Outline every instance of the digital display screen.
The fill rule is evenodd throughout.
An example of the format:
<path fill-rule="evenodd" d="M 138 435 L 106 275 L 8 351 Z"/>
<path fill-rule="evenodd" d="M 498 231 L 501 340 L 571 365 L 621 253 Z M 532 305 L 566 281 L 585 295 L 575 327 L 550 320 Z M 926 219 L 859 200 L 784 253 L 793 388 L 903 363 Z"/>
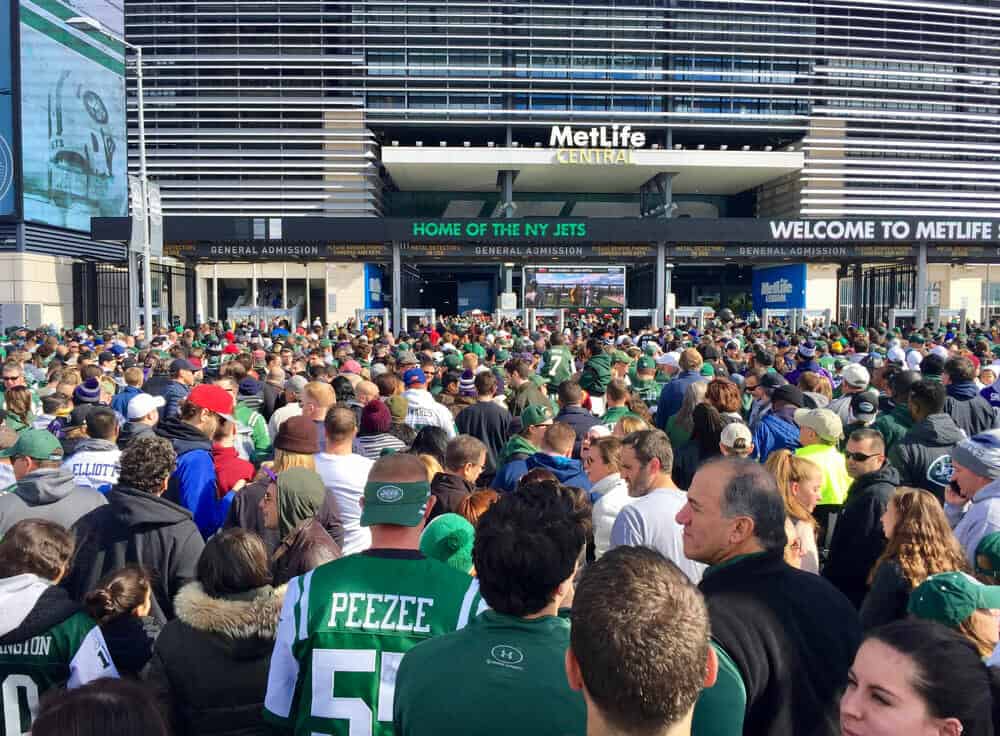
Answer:
<path fill-rule="evenodd" d="M 523 303 L 525 307 L 541 309 L 580 308 L 625 308 L 625 266 L 611 266 L 587 268 L 575 268 L 530 266 L 523 269 Z"/>

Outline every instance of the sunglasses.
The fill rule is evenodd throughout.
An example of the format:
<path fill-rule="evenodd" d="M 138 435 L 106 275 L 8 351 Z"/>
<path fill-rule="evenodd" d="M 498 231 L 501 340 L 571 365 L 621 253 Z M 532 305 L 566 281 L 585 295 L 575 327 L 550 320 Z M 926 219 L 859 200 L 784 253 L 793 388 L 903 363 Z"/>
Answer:
<path fill-rule="evenodd" d="M 871 458 L 882 454 L 880 453 L 866 454 L 858 452 L 849 452 L 845 453 L 846 458 L 853 460 L 857 462 L 862 462 L 866 461 Z"/>

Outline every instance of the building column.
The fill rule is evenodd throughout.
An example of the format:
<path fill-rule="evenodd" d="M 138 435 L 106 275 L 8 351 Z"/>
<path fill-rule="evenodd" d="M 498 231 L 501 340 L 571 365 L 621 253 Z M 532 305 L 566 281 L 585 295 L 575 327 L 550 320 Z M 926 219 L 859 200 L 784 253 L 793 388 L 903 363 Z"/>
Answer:
<path fill-rule="evenodd" d="M 218 316 L 219 306 L 218 277 L 218 264 L 213 262 L 212 289 L 212 305 L 210 313 L 214 321 L 219 321 L 219 314 Z"/>
<path fill-rule="evenodd" d="M 257 275 L 258 271 L 256 263 L 253 263 L 251 268 L 252 294 L 252 308 L 256 310 L 258 299 L 258 282 Z"/>
<path fill-rule="evenodd" d="M 282 310 L 288 310 L 287 289 L 287 262 L 282 262 Z"/>
<path fill-rule="evenodd" d="M 139 254 L 129 249 L 128 254 L 129 298 L 129 321 L 130 329 L 133 333 L 140 328 L 140 307 L 139 298 L 141 286 L 139 277 L 140 267 Z"/>
<path fill-rule="evenodd" d="M 401 244 L 393 241 L 392 246 L 392 331 L 397 335 L 401 330 L 403 291 L 401 269 Z"/>
<path fill-rule="evenodd" d="M 915 305 L 915 328 L 920 330 L 927 321 L 928 309 L 928 285 L 927 242 L 918 242 L 917 265 L 917 280 L 914 307 Z"/>
<path fill-rule="evenodd" d="M 666 307 L 667 305 L 666 299 L 667 271 L 665 262 L 666 256 L 666 243 L 662 241 L 657 243 L 656 280 L 656 287 L 655 291 L 656 297 L 654 317 L 652 323 L 653 329 L 658 329 L 663 326 Z"/>
<path fill-rule="evenodd" d="M 312 321 L 311 306 L 311 293 L 310 270 L 311 263 L 307 261 L 305 265 L 306 277 L 305 304 L 306 306 L 306 319 L 310 326 Z"/>

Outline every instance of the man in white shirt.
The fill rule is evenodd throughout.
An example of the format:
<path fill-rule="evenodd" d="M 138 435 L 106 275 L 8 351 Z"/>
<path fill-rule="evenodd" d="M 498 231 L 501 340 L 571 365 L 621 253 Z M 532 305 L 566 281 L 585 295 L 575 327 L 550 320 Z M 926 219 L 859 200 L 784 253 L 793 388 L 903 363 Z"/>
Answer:
<path fill-rule="evenodd" d="M 422 368 L 411 368 L 403 373 L 403 379 L 406 390 L 402 393 L 408 402 L 408 409 L 405 423 L 417 431 L 426 426 L 437 426 L 445 430 L 449 439 L 456 436 L 453 415 L 447 407 L 437 401 L 427 390 L 428 379 Z"/>
<path fill-rule="evenodd" d="M 285 405 L 275 410 L 268 423 L 268 430 L 272 443 L 276 436 L 280 425 L 286 420 L 294 416 L 302 415 L 301 396 L 308 382 L 304 376 L 293 376 L 285 382 Z"/>
<path fill-rule="evenodd" d="M 334 495 L 343 525 L 344 533 L 342 549 L 344 556 L 367 550 L 371 545 L 371 534 L 369 528 L 360 526 L 361 510 L 361 500 L 370 469 L 375 462 L 352 452 L 353 441 L 357 432 L 354 412 L 346 407 L 334 407 L 328 411 L 325 421 L 326 437 L 326 451 L 316 454 L 316 471 L 321 477 L 328 492 Z"/>
<path fill-rule="evenodd" d="M 686 502 L 686 494 L 675 485 L 671 478 L 673 455 L 671 444 L 665 433 L 659 430 L 645 430 L 632 433 L 622 441 L 621 462 L 621 475 L 628 485 L 629 495 L 637 500 L 623 508 L 616 518 L 611 534 L 611 548 L 624 545 L 651 547 L 673 562 L 697 585 L 706 566 L 688 559 L 683 552 L 683 527 L 674 519 Z"/>

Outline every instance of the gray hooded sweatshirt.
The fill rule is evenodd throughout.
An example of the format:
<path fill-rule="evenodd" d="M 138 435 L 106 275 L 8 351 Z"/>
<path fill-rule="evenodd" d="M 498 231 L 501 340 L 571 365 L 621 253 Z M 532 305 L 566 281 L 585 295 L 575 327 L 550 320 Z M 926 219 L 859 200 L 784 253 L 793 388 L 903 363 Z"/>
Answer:
<path fill-rule="evenodd" d="M 963 506 L 952 504 L 945 504 L 945 511 L 957 539 L 965 551 L 971 566 L 975 568 L 976 549 L 984 536 L 1000 530 L 1000 478 L 979 490 L 969 502 Z"/>
<path fill-rule="evenodd" d="M 68 529 L 82 516 L 92 510 L 107 503 L 103 495 L 95 489 L 78 485 L 72 472 L 63 468 L 42 468 L 27 474 L 6 492 L 0 495 L 0 538 L 18 521 L 29 518 L 39 518 L 55 522 Z"/>

